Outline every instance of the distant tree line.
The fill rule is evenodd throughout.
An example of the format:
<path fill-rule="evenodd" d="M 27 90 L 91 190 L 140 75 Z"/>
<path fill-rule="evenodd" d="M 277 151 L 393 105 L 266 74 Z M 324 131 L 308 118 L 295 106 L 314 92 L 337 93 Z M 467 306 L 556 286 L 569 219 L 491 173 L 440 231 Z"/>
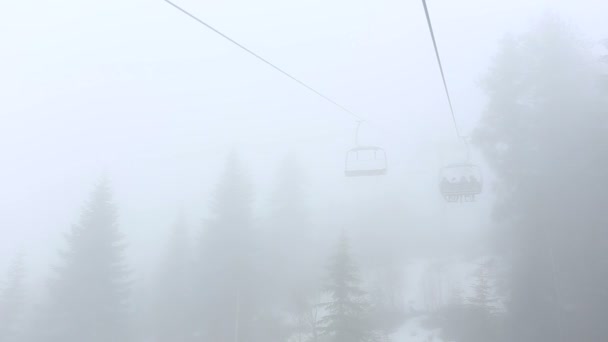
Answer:
<path fill-rule="evenodd" d="M 210 204 L 211 213 L 193 244 L 183 218 L 179 217 L 173 227 L 156 277 L 144 306 L 135 310 L 133 306 L 133 274 L 125 259 L 126 240 L 119 228 L 118 215 L 108 179 L 104 179 L 96 185 L 77 222 L 65 236 L 65 248 L 60 251 L 61 262 L 54 267 L 44 302 L 38 304 L 27 322 L 21 316 L 24 309 L 23 286 L 24 271 L 21 258 L 15 261 L 6 285 L 0 294 L 0 341 L 100 341 L 237 341 L 374 341 L 383 327 L 375 324 L 381 311 L 371 305 L 361 283 L 346 235 L 342 236 L 330 260 L 326 263 L 312 244 L 308 219 L 298 177 L 298 169 L 293 160 L 286 161 L 280 174 L 274 201 L 274 212 L 263 232 L 256 226 L 252 205 L 254 198 L 250 180 L 234 154 L 229 157 Z"/>

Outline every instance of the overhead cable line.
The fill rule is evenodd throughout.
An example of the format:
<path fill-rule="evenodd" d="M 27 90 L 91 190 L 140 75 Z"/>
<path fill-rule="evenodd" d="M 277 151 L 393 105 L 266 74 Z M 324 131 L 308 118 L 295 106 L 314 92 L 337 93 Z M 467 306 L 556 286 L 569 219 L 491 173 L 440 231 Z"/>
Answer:
<path fill-rule="evenodd" d="M 365 121 L 364 118 L 345 107 L 297 78 L 256 53 L 249 49 L 212 26 L 181 7 L 177 5 L 169 0 L 163 0 L 196 21 L 222 37 L 266 64 L 309 90 L 329 102 L 354 118 L 358 121 Z"/>
<path fill-rule="evenodd" d="M 452 118 L 453 123 L 456 131 L 457 136 L 464 139 L 460 132 L 456 119 L 450 95 L 445 76 L 441 60 L 436 41 L 428 9 L 426 2 L 426 0 L 422 0 L 422 2 L 424 9 L 434 49 L 438 65 L 441 75 L 444 87 L 445 92 L 449 106 Z"/>

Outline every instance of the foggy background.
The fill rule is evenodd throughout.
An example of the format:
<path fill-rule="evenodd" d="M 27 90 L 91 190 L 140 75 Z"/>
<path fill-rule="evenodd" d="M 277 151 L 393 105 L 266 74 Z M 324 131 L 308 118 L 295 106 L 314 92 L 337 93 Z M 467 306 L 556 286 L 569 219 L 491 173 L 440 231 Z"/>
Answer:
<path fill-rule="evenodd" d="M 319 258 L 324 261 L 342 231 L 347 231 L 364 274 L 390 261 L 405 265 L 436 258 L 477 258 L 494 254 L 492 211 L 496 196 L 492 186 L 495 175 L 475 145 L 471 157 L 483 169 L 486 188 L 473 204 L 447 204 L 438 191 L 438 171 L 441 166 L 463 158 L 467 149 L 456 137 L 420 1 L 226 1 L 208 2 L 181 0 L 180 5 L 270 61 L 370 121 L 361 125 L 360 142 L 385 148 L 389 167 L 386 177 L 344 178 L 344 152 L 353 147 L 356 124 L 352 117 L 236 47 L 162 1 L 121 1 L 87 2 L 68 0 L 45 2 L 23 0 L 0 3 L 0 159 L 0 274 L 3 278 L 16 254 L 24 253 L 28 301 L 43 301 L 51 266 L 62 263 L 56 252 L 65 246 L 64 236 L 75 222 L 95 186 L 104 175 L 112 186 L 120 230 L 125 236 L 126 258 L 135 290 L 153 283 L 176 220 L 182 216 L 193 249 L 210 215 L 209 204 L 231 152 L 235 154 L 252 183 L 254 226 L 264 232 L 264 223 L 272 212 L 272 198 L 285 158 L 292 158 L 297 166 Z M 559 17 L 597 57 L 606 52 L 598 41 L 608 38 L 607 1 L 457 1 L 437 0 L 428 3 L 459 127 L 465 136 L 473 135 L 488 101 L 480 84 L 490 68 L 505 36 L 532 31 L 545 15 Z"/>

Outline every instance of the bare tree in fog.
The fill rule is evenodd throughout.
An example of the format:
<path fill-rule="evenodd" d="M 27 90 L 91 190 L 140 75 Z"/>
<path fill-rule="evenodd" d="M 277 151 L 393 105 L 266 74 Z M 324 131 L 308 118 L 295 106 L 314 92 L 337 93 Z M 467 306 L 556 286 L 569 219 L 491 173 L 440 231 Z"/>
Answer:
<path fill-rule="evenodd" d="M 156 305 L 154 309 L 156 336 L 158 341 L 188 341 L 195 337 L 196 326 L 193 316 L 195 303 L 193 303 L 194 279 L 192 275 L 193 268 L 187 229 L 183 218 L 181 214 L 173 227 L 159 275 L 157 283 L 157 291 Z"/>
<path fill-rule="evenodd" d="M 484 84 L 490 99 L 476 134 L 476 140 L 497 175 L 497 201 L 494 212 L 506 228 L 498 234 L 505 251 L 511 258 L 509 316 L 509 341 L 604 341 L 608 333 L 608 327 L 605 323 L 605 309 L 608 305 L 608 261 L 605 250 L 608 246 L 608 217 L 605 213 L 608 203 L 606 188 L 608 184 L 608 144 L 606 138 L 608 126 L 608 105 L 594 58 L 579 38 L 557 19 L 547 17 L 536 30 L 518 37 L 506 39 Z"/>
<path fill-rule="evenodd" d="M 105 179 L 97 185 L 83 211 L 79 221 L 66 236 L 67 247 L 61 253 L 63 264 L 55 268 L 56 273 L 51 282 L 49 304 L 45 311 L 42 324 L 34 329 L 40 334 L 34 339 L 42 341 L 73 342 L 88 341 L 92 342 L 123 341 L 129 340 L 128 327 L 129 272 L 124 262 L 125 242 L 117 223 L 117 211 L 113 203 L 111 191 L 108 183 Z"/>
<path fill-rule="evenodd" d="M 24 283 L 25 273 L 23 259 L 23 254 L 19 253 L 15 258 L 11 265 L 5 281 L 0 283 L 0 341 L 8 341 L 6 342 L 17 341 L 21 336 L 21 330 L 23 323 L 23 316 L 25 307 L 25 294 Z"/>
<path fill-rule="evenodd" d="M 377 338 L 372 325 L 373 320 L 371 316 L 371 306 L 368 302 L 365 293 L 361 287 L 357 266 L 351 255 L 350 246 L 347 236 L 343 233 L 329 264 L 329 273 L 327 289 L 330 296 L 329 302 L 325 304 L 326 315 L 322 319 L 324 334 L 330 337 L 330 342 L 362 342 L 373 341 Z"/>

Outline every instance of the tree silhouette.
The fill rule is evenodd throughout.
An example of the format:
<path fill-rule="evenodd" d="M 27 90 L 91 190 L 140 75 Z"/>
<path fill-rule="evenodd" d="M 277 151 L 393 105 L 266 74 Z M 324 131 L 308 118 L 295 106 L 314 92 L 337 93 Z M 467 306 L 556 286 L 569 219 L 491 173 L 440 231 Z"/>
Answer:
<path fill-rule="evenodd" d="M 0 341 L 16 341 L 20 334 L 19 330 L 22 322 L 22 318 L 24 311 L 24 298 L 25 294 L 24 283 L 25 272 L 24 267 L 23 254 L 19 253 L 11 264 L 6 281 L 0 285 Z"/>
<path fill-rule="evenodd" d="M 374 340 L 374 335 L 371 323 L 370 313 L 371 309 L 365 298 L 365 293 L 360 286 L 357 267 L 350 253 L 350 245 L 347 236 L 343 233 L 338 243 L 336 251 L 330 261 L 328 283 L 326 290 L 330 296 L 330 300 L 324 305 L 327 313 L 322 320 L 324 334 L 330 337 L 332 342 L 361 342 Z"/>
<path fill-rule="evenodd" d="M 202 334 L 206 339 L 218 342 L 231 341 L 240 341 L 251 334 L 253 321 L 256 292 L 254 260 L 255 244 L 253 232 L 252 197 L 251 186 L 235 155 L 231 154 L 227 160 L 224 172 L 216 189 L 211 205 L 211 218 L 206 221 L 200 245 L 201 250 L 199 268 L 200 274 L 197 294 L 201 295 L 199 312 L 203 330 Z"/>
<path fill-rule="evenodd" d="M 300 336 L 310 333 L 310 327 L 307 322 L 312 308 L 312 299 L 318 296 L 318 273 L 320 261 L 312 245 L 311 222 L 306 201 L 305 184 L 305 177 L 301 168 L 293 155 L 289 155 L 281 163 L 277 173 L 274 187 L 270 200 L 270 215 L 264 223 L 263 245 L 264 249 L 263 278 L 265 291 L 262 293 L 265 310 L 282 312 L 283 319 L 274 319 L 273 325 L 282 325 L 285 330 L 291 330 L 293 334 Z"/>
<path fill-rule="evenodd" d="M 167 248 L 166 255 L 162 262 L 158 280 L 158 291 L 155 326 L 158 339 L 162 341 L 188 341 L 194 337 L 195 323 L 192 318 L 193 308 L 193 293 L 194 287 L 192 273 L 193 269 L 187 230 L 183 217 L 181 215 L 175 224 L 174 224 Z"/>
<path fill-rule="evenodd" d="M 125 265 L 124 258 L 125 242 L 118 228 L 116 208 L 113 204 L 111 190 L 105 178 L 97 185 L 83 211 L 79 221 L 66 236 L 66 249 L 60 253 L 63 263 L 55 269 L 56 273 L 51 281 L 50 290 L 50 300 L 45 319 L 42 340 L 46 341 L 77 342 L 83 341 L 100 342 L 128 340 L 128 311 L 129 273 Z"/>
<path fill-rule="evenodd" d="M 590 63 L 595 57 L 559 18 L 547 17 L 532 32 L 505 40 L 484 83 L 489 100 L 474 138 L 497 176 L 495 217 L 502 222 L 497 241 L 508 254 L 510 264 L 508 314 L 511 326 L 511 341 L 601 341 L 608 335 L 608 327 L 600 318 L 608 303 L 604 288 L 608 287 L 608 261 L 604 253 L 608 245 L 608 221 L 604 212 L 608 204 L 605 188 L 608 184 L 608 146 L 605 142 L 608 123 L 605 89 L 598 81 L 597 63 Z"/>

